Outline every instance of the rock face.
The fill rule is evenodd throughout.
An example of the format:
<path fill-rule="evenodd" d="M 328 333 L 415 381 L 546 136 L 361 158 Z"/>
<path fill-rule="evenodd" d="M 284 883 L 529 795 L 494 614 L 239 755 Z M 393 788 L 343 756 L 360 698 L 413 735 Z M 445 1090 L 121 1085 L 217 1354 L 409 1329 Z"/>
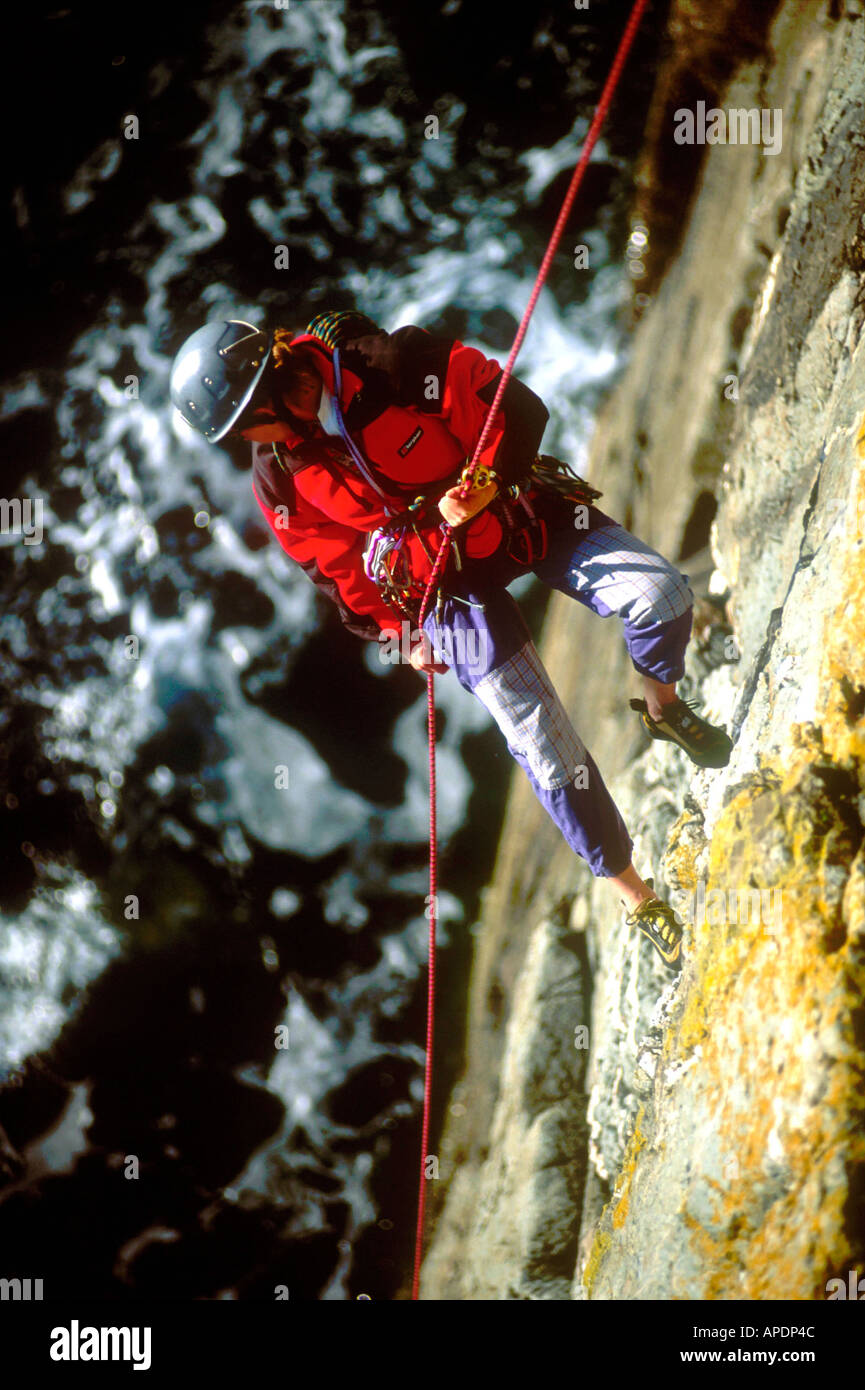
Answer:
<path fill-rule="evenodd" d="M 540 652 L 605 776 L 635 840 L 634 864 L 687 919 L 684 969 L 671 980 L 648 943 L 627 933 L 615 895 L 571 854 L 516 773 L 495 874 L 477 936 L 464 1076 L 455 1090 L 440 1147 L 441 1180 L 429 1194 L 431 1234 L 420 1286 L 425 1299 L 823 1299 L 828 1279 L 865 1262 L 865 847 L 865 27 L 861 5 L 780 4 L 768 29 L 766 54 L 739 66 L 718 103 L 725 108 L 766 107 L 783 111 L 783 148 L 773 157 L 754 146 L 710 145 L 678 256 L 636 333 L 629 365 L 597 425 L 590 477 L 604 489 L 603 507 L 680 564 L 700 595 L 684 691 L 737 737 L 728 768 L 701 773 L 672 745 L 647 745 L 626 702 L 638 686 L 617 631 L 557 593 L 551 601 Z"/>

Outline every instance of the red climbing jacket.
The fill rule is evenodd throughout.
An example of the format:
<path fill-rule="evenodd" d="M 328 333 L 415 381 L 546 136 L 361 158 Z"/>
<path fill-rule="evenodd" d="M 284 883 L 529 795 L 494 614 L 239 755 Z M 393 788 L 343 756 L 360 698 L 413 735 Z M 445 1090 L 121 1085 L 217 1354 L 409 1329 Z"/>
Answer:
<path fill-rule="evenodd" d="M 318 421 L 297 422 L 297 433 L 282 444 L 253 444 L 253 489 L 264 514 L 280 545 L 338 606 L 344 624 L 359 635 L 374 639 L 381 632 L 398 632 L 406 611 L 393 606 L 364 571 L 363 554 L 369 534 L 420 497 L 427 499 L 404 537 L 405 557 L 417 593 L 422 593 L 442 538 L 438 499 L 458 481 L 462 468 L 472 456 L 502 372 L 497 362 L 461 342 L 411 325 L 387 334 L 360 315 L 344 314 L 341 334 L 325 334 L 338 346 L 341 375 L 340 403 L 345 426 L 363 455 L 384 498 L 363 477 L 340 436 L 325 434 Z M 522 383 L 511 378 L 479 465 L 495 468 L 501 490 L 527 477 L 549 415 L 541 400 Z M 505 537 L 497 500 L 453 532 L 462 554 L 476 560 L 496 554 Z M 329 393 L 335 393 L 333 347 L 309 330 L 291 340 L 309 351 Z"/>
<path fill-rule="evenodd" d="M 351 527 L 331 520 L 297 493 L 291 476 L 277 476 L 278 491 L 274 492 L 267 483 L 274 465 L 273 445 L 253 444 L 253 492 L 270 527 L 283 549 L 307 574 L 312 581 L 337 607 L 342 621 L 349 631 L 368 640 L 376 640 L 380 631 L 391 628 L 398 633 L 400 617 L 384 604 L 378 587 L 364 573 L 363 554 L 366 536 Z M 270 506 L 265 498 L 274 498 Z"/>

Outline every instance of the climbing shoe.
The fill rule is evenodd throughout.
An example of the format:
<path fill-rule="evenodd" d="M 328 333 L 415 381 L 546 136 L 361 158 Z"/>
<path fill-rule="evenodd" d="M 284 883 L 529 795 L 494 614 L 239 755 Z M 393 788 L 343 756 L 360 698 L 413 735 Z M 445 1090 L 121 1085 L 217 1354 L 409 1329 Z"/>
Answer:
<path fill-rule="evenodd" d="M 685 751 L 693 762 L 702 768 L 720 768 L 727 765 L 732 747 L 732 741 L 724 730 L 713 726 L 694 713 L 694 705 L 677 697 L 675 701 L 664 707 L 663 719 L 655 720 L 650 716 L 645 700 L 630 699 L 630 707 L 640 713 L 643 727 L 652 738 L 676 743 Z"/>
<path fill-rule="evenodd" d="M 681 968 L 681 949 L 683 930 L 672 907 L 656 897 L 644 900 L 625 920 L 628 927 L 635 927 L 647 937 L 668 967 L 674 971 Z M 647 880 L 649 886 L 653 886 L 652 880 Z"/>

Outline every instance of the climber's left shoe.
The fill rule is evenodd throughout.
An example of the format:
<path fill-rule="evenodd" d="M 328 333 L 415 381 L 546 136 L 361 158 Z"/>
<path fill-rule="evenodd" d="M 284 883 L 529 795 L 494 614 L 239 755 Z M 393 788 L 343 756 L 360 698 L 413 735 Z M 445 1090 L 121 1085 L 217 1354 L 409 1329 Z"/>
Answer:
<path fill-rule="evenodd" d="M 639 712 L 644 729 L 652 738 L 674 742 L 680 746 L 694 763 L 703 768 L 721 768 L 728 764 L 733 742 L 724 730 L 711 725 L 694 713 L 694 706 L 677 697 L 673 702 L 665 706 L 662 719 L 656 720 L 649 715 L 646 701 L 637 699 L 630 699 L 630 707 Z"/>
<path fill-rule="evenodd" d="M 643 901 L 625 920 L 628 927 L 636 927 L 648 938 L 669 969 L 676 970 L 681 968 L 681 951 L 683 928 L 672 907 L 656 896 Z M 649 886 L 653 886 L 652 880 L 647 880 Z"/>

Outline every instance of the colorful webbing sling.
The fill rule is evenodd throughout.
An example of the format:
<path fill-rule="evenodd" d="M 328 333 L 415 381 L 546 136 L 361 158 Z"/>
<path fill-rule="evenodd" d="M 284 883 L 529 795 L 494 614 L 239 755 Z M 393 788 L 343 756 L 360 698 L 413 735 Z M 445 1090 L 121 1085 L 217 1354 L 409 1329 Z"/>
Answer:
<path fill-rule="evenodd" d="M 304 331 L 308 335 L 315 337 L 331 350 L 339 346 L 340 340 L 344 339 L 349 330 L 356 337 L 361 332 L 376 333 L 380 331 L 379 326 L 360 310 L 347 310 L 326 312 L 318 315 L 312 319 Z"/>

